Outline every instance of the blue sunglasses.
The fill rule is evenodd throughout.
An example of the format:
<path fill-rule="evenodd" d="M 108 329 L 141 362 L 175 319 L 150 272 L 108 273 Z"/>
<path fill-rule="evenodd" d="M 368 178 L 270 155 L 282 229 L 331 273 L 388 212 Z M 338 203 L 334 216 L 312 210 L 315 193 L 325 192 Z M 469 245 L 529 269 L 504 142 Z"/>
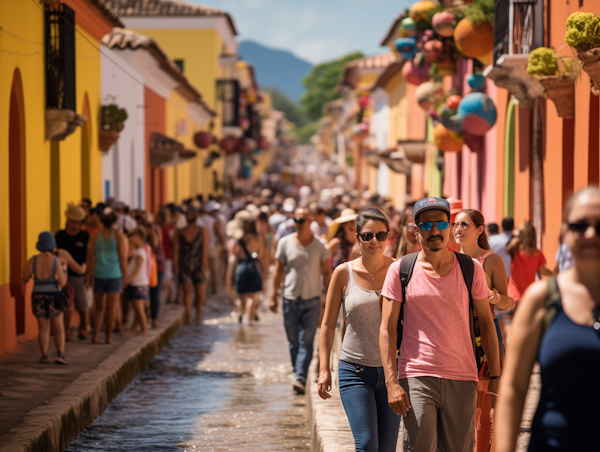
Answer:
<path fill-rule="evenodd" d="M 426 222 L 422 222 L 417 224 L 422 230 L 426 231 L 430 231 L 432 228 L 435 223 L 438 229 L 439 230 L 444 230 L 448 228 L 449 226 L 449 222 L 445 221 L 441 221 L 433 222 L 428 221 Z"/>

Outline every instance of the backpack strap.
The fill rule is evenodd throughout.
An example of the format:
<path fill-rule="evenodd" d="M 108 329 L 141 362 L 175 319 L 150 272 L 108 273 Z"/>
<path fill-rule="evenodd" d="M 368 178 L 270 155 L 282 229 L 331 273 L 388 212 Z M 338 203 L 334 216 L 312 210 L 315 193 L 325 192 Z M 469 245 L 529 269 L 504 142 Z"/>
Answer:
<path fill-rule="evenodd" d="M 242 238 L 238 240 L 238 244 L 241 246 L 247 257 L 247 259 L 254 259 L 249 252 L 244 241 L 243 242 L 243 238 Z"/>
<path fill-rule="evenodd" d="M 404 311 L 406 295 L 406 288 L 412 276 L 419 252 L 416 252 L 402 257 L 400 261 L 399 277 L 401 284 L 402 297 L 400 311 L 397 326 L 397 353 L 399 354 L 402 338 L 404 318 Z"/>
<path fill-rule="evenodd" d="M 556 277 L 554 276 L 548 279 L 547 290 L 547 297 L 545 302 L 546 312 L 543 320 L 542 337 L 552 323 L 558 312 L 560 300 L 560 294 Z"/>

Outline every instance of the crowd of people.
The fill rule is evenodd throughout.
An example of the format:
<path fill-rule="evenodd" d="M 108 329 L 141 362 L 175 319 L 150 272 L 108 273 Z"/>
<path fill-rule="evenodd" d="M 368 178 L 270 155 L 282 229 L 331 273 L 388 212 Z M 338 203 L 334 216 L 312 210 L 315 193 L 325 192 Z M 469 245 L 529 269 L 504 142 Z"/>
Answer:
<path fill-rule="evenodd" d="M 315 334 L 320 325 L 318 395 L 327 400 L 332 384 L 330 357 L 340 310 L 345 326 L 338 374 L 340 393 L 354 437 L 357 451 L 394 451 L 403 416 L 404 451 L 488 451 L 492 442 L 499 451 L 514 451 L 530 375 L 535 361 L 540 361 L 543 385 L 541 401 L 533 423 L 530 450 L 593 450 L 593 427 L 600 419 L 593 408 L 599 397 L 593 390 L 589 407 L 571 394 L 575 386 L 593 389 L 600 364 L 600 230 L 600 191 L 592 187 L 575 194 L 567 207 L 554 269 L 548 269 L 530 221 L 516 228 L 511 218 L 502 219 L 501 226 L 487 222 L 479 210 L 464 209 L 460 200 L 429 197 L 412 204 L 399 213 L 389 200 L 370 193 L 359 194 L 338 188 L 313 193 L 309 187 L 302 187 L 295 198 L 267 188 L 206 200 L 200 197 L 161 207 L 155 215 L 110 199 L 93 207 L 88 200 L 67 207 L 65 228 L 57 233 L 41 232 L 37 246 L 39 253 L 27 262 L 22 281 L 34 280 L 32 303 L 39 325 L 40 362 L 48 363 L 49 330 L 53 330 L 58 364 L 66 364 L 64 344 L 71 339 L 71 310 L 79 314 L 77 338 L 98 343 L 103 328 L 105 343 L 111 343 L 113 333 L 141 334 L 158 325 L 161 302 L 183 304 L 187 322 L 202 320 L 202 308 L 208 292 L 235 300 L 237 321 L 251 325 L 260 320 L 269 271 L 273 269 L 268 306 L 272 312 L 282 309 L 294 375 L 293 390 L 304 394 Z"/>

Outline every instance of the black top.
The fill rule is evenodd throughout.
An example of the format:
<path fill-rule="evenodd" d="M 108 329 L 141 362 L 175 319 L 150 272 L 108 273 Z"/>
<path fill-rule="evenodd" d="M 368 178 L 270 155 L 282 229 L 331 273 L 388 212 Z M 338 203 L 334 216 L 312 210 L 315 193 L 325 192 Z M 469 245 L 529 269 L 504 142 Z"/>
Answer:
<path fill-rule="evenodd" d="M 61 230 L 56 233 L 56 243 L 58 248 L 68 251 L 76 262 L 81 265 L 86 262 L 87 249 L 89 238 L 89 233 L 85 231 L 80 231 L 77 235 L 73 236 L 69 235 L 65 230 Z M 72 276 L 82 276 L 68 268 L 68 274 Z"/>

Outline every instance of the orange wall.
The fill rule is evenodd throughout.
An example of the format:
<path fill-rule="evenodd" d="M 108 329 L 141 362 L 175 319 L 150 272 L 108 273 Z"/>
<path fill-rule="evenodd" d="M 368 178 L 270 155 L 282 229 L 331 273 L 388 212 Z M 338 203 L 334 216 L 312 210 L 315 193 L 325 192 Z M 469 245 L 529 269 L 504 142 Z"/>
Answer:
<path fill-rule="evenodd" d="M 530 152 L 531 142 L 530 137 L 532 108 L 526 108 L 518 107 L 516 113 L 516 128 L 515 159 L 515 189 L 514 216 L 515 226 L 519 226 L 526 220 L 531 220 L 531 201 L 532 195 L 531 190 L 530 167 Z"/>
<path fill-rule="evenodd" d="M 146 184 L 146 208 L 155 213 L 159 205 L 164 201 L 165 197 L 164 170 L 151 168 L 150 163 L 150 136 L 155 132 L 165 134 L 165 118 L 166 112 L 165 99 L 159 96 L 151 90 L 146 87 L 144 88 L 145 104 L 145 127 L 146 149 L 146 179 L 149 183 Z"/>

